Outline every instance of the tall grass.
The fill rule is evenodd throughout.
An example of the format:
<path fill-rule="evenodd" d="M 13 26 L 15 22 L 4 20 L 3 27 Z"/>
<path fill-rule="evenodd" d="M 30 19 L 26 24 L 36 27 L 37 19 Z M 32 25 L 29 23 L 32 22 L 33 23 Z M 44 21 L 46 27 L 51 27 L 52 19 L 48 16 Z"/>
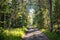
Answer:
<path fill-rule="evenodd" d="M 0 28 L 0 40 L 22 40 L 23 36 L 24 37 L 26 29 L 27 30 L 24 26 L 24 28 L 14 28 L 6 29 Z"/>
<path fill-rule="evenodd" d="M 44 31 L 44 32 L 50 40 L 60 40 L 60 34 L 58 34 L 55 32 L 51 32 L 47 30 Z"/>

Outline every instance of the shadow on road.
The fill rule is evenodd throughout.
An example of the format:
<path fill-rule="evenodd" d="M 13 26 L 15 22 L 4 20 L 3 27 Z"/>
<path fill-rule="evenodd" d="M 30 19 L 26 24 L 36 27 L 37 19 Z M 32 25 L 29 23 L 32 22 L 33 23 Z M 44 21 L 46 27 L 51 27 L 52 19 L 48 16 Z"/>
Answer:
<path fill-rule="evenodd" d="M 31 28 L 27 30 L 26 34 L 23 38 L 23 40 L 49 40 L 45 34 L 40 31 L 36 28 Z"/>

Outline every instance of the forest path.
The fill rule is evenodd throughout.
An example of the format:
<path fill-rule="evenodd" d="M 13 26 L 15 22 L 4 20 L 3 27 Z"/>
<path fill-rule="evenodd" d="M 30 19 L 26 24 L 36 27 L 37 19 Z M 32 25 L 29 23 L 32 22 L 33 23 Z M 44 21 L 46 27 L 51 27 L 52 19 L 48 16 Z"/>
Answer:
<path fill-rule="evenodd" d="M 26 34 L 23 38 L 23 40 L 49 40 L 45 34 L 40 31 L 36 28 L 29 28 L 27 32 L 26 33 Z"/>

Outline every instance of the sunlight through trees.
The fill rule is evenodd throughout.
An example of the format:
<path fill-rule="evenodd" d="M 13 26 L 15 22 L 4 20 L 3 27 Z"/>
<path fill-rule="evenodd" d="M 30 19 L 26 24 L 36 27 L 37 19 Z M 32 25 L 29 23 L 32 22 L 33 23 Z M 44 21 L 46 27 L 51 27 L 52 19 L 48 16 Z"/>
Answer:
<path fill-rule="evenodd" d="M 0 0 L 0 33 L 1 33 L 0 37 L 2 37 L 1 40 L 3 40 L 4 39 L 5 40 L 4 38 L 5 38 L 5 36 L 7 37 L 8 35 L 11 36 L 11 35 L 8 34 L 16 35 L 17 36 L 17 35 L 21 35 L 19 36 L 20 38 L 17 39 L 19 40 L 21 38 L 21 40 L 22 40 L 22 36 L 24 36 L 27 30 L 31 27 L 31 28 L 38 28 L 39 30 L 42 30 L 43 29 L 44 32 L 47 30 L 48 30 L 46 33 L 51 33 L 54 34 L 54 33 L 59 34 L 60 33 L 60 0 Z M 49 34 L 50 36 L 51 34 Z M 12 40 L 12 38 L 10 40 Z M 60 40 L 59 38 L 58 40 Z M 50 31 L 50 32 L 47 32 Z M 5 39 L 8 40 L 8 39 Z M 45 30 L 45 29 L 47 29 Z M 54 35 L 53 36 L 54 37 Z M 54 39 L 52 38 L 54 40 Z M 16 30 L 15 30 L 16 29 Z M 53 33 L 52 32 L 53 32 Z M 7 34 L 7 35 L 6 34 Z M 47 35 L 48 35 L 48 34 Z M 5 35 L 5 36 L 4 36 Z M 10 37 L 9 38 L 10 38 Z M 14 38 L 15 39 L 15 38 Z"/>

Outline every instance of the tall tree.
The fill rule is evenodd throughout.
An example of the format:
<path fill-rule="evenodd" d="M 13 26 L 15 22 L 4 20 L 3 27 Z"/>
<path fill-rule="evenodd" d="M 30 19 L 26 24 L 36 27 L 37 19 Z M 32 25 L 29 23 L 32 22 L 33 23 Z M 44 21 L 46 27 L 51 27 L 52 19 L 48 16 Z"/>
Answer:
<path fill-rule="evenodd" d="M 54 11 L 56 13 L 54 13 L 56 16 L 56 22 L 58 26 L 59 31 L 60 29 L 60 6 L 59 8 L 60 4 L 60 0 L 55 0 L 55 4 Z"/>
<path fill-rule="evenodd" d="M 53 28 L 52 19 L 52 0 L 49 0 L 50 4 L 50 30 L 52 33 Z"/>

